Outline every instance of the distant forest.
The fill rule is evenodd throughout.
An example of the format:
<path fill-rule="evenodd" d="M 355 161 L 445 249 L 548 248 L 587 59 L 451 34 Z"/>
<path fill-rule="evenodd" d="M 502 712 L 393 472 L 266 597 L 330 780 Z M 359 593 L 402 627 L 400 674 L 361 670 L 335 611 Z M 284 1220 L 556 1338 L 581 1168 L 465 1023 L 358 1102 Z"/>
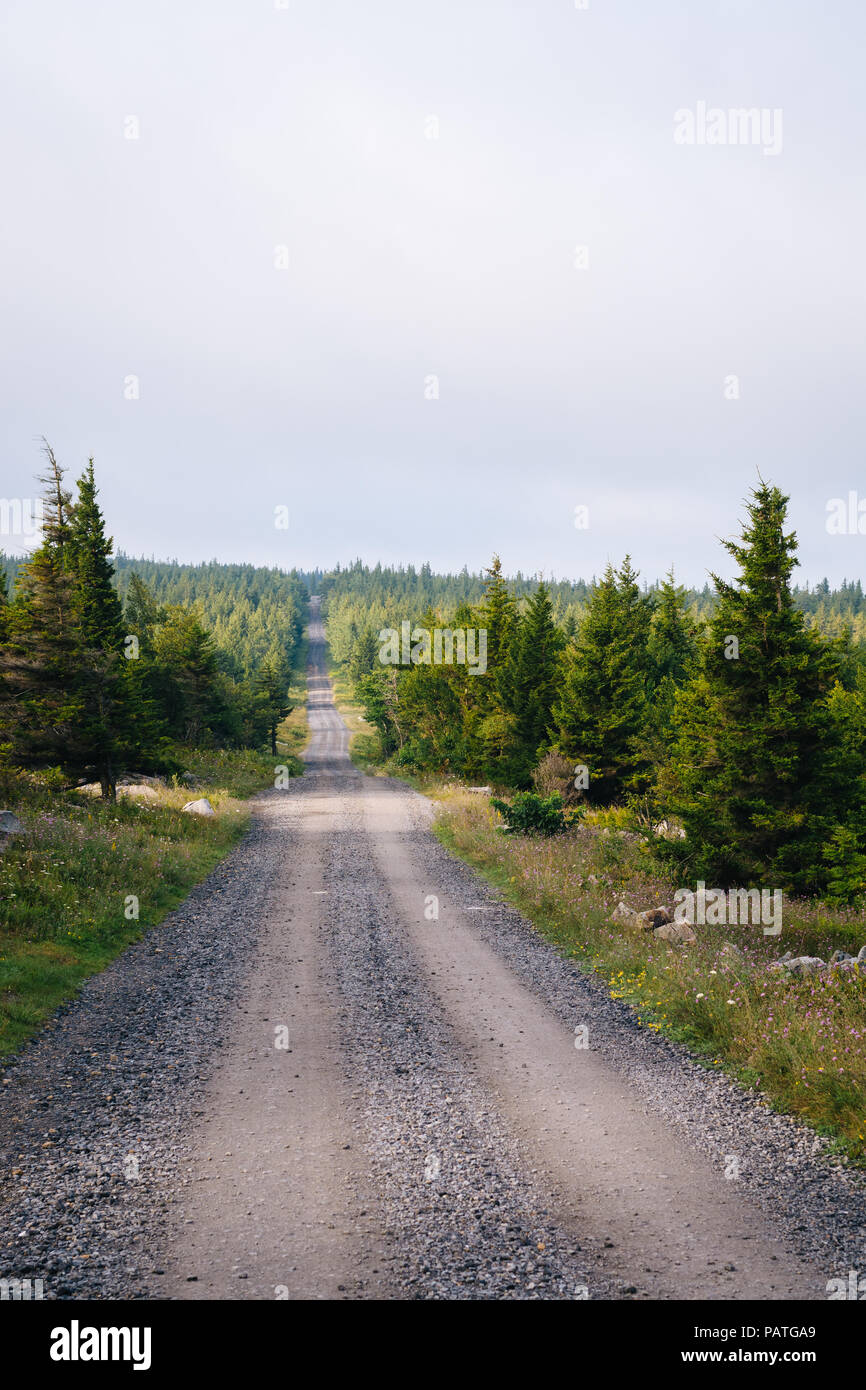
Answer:
<path fill-rule="evenodd" d="M 486 572 L 433 573 L 430 566 L 370 567 L 357 560 L 349 566 L 300 574 L 312 593 L 321 594 L 333 658 L 341 662 L 351 660 L 355 644 L 362 633 L 396 625 L 405 617 L 415 621 L 428 610 L 438 614 L 444 623 L 462 604 L 476 608 L 482 601 L 489 581 Z M 844 582 L 839 589 L 832 590 L 826 577 L 815 586 L 791 587 L 795 606 L 806 616 L 808 624 L 830 638 L 848 633 L 854 644 L 866 645 L 866 601 L 860 580 Z M 546 579 L 545 584 L 555 623 L 568 638 L 575 636 L 597 583 L 595 579 L 577 581 Z M 682 588 L 684 607 L 695 622 L 708 619 L 716 607 L 716 592 L 708 582 L 700 589 Z M 517 600 L 528 601 L 537 588 L 538 576 L 524 577 L 520 572 L 506 580 L 510 590 Z M 643 593 L 658 599 L 664 580 L 658 579 L 642 585 Z"/>

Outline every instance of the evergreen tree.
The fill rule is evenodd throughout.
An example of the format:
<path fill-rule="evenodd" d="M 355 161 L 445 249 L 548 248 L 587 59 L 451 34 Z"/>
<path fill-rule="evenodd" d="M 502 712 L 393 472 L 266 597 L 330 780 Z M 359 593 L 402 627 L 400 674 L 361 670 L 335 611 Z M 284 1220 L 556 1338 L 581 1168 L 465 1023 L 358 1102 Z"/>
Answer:
<path fill-rule="evenodd" d="M 638 589 L 637 576 L 627 555 L 619 572 L 609 564 L 601 581 L 594 587 L 577 642 L 567 654 L 559 699 L 554 706 L 560 752 L 589 769 L 589 798 L 604 805 L 640 785 L 645 768 L 636 746 L 645 724 L 649 664 L 648 646 L 652 611 L 651 601 Z"/>
<path fill-rule="evenodd" d="M 740 569 L 732 585 L 713 575 L 718 595 L 699 674 L 677 697 L 675 721 L 676 738 L 666 779 L 673 791 L 672 808 L 683 820 L 687 837 L 683 851 L 694 874 L 717 886 L 759 884 L 790 890 L 816 891 L 827 880 L 823 849 L 851 806 L 840 737 L 827 701 L 838 669 L 838 654 L 807 625 L 794 603 L 790 584 L 797 538 L 784 530 L 788 498 L 761 480 L 747 505 L 748 517 L 740 542 L 724 542 Z"/>
<path fill-rule="evenodd" d="M 146 655 L 152 654 L 156 629 L 164 617 L 164 612 L 138 574 L 131 573 L 124 611 L 124 624 L 127 635 L 135 635 L 138 639 L 140 652 Z"/>
<path fill-rule="evenodd" d="M 503 702 L 513 718 L 515 772 L 521 785 L 527 783 L 541 753 L 547 750 L 552 720 L 552 708 L 556 698 L 560 674 L 560 659 L 564 644 L 562 635 L 555 624 L 547 586 L 540 582 L 526 609 L 509 652 Z"/>
<path fill-rule="evenodd" d="M 110 560 L 114 542 L 106 536 L 103 516 L 97 498 L 92 458 L 78 482 L 78 498 L 71 514 L 67 550 L 75 587 L 75 617 L 80 649 L 80 665 L 77 675 L 82 711 L 74 745 L 68 750 L 83 767 L 93 768 L 105 800 L 115 800 L 118 762 L 129 749 L 129 695 L 122 651 L 122 607 L 113 583 L 113 569 Z"/>
<path fill-rule="evenodd" d="M 220 679 L 218 652 L 211 636 L 203 627 L 193 611 L 173 605 L 168 608 L 155 640 L 155 657 L 164 675 L 162 699 L 169 730 L 175 739 L 195 745 L 219 744 L 225 737 L 236 738 L 237 731 L 231 718 L 227 689 Z"/>
<path fill-rule="evenodd" d="M 277 756 L 277 730 L 279 725 L 292 711 L 294 707 L 288 700 L 289 671 L 285 662 L 278 653 L 272 651 L 259 669 L 255 684 L 263 709 L 266 721 L 271 752 L 273 756 Z"/>
<path fill-rule="evenodd" d="M 14 599 L 5 613 L 6 640 L 0 648 L 0 740 L 8 746 L 12 762 L 35 767 L 70 766 L 69 747 L 74 742 L 83 712 L 78 678 L 82 663 L 76 622 L 74 581 L 68 565 L 70 493 L 63 488 L 63 473 L 46 442 L 47 471 L 39 478 L 44 486 L 42 543 L 19 573 Z"/>
<path fill-rule="evenodd" d="M 516 624 L 516 601 L 502 574 L 501 562 L 498 555 L 494 555 L 490 566 L 485 572 L 487 581 L 478 614 L 478 625 L 487 631 L 487 656 L 488 674 L 494 681 L 506 662 L 511 638 Z"/>
<path fill-rule="evenodd" d="M 671 568 L 660 587 L 649 636 L 648 649 L 655 684 L 669 677 L 675 684 L 681 684 L 693 665 L 697 651 L 697 638 L 694 623 L 688 613 L 685 589 L 675 583 L 673 570 Z"/>

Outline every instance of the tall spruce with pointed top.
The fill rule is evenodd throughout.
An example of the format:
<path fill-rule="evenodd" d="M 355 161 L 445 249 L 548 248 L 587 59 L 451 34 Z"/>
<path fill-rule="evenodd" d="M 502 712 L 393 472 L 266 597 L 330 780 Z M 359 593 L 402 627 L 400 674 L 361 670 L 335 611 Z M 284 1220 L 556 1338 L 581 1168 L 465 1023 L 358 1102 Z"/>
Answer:
<path fill-rule="evenodd" d="M 674 570 L 670 569 L 658 590 L 657 601 L 649 636 L 648 648 L 652 669 L 653 684 L 658 685 L 667 678 L 680 685 L 692 666 L 697 655 L 697 637 L 694 623 L 686 607 L 686 590 L 675 583 Z"/>
<path fill-rule="evenodd" d="M 819 892 L 826 884 L 827 866 L 823 851 L 840 820 L 845 820 L 851 795 L 838 730 L 827 702 L 838 670 L 839 652 L 810 629 L 795 606 L 790 584 L 797 538 L 784 530 L 788 497 L 762 480 L 751 494 L 741 540 L 723 543 L 740 570 L 732 584 L 712 575 L 719 597 L 703 652 L 700 674 L 677 695 L 671 761 L 665 777 L 672 789 L 671 806 L 685 824 L 686 841 L 673 849 L 691 875 L 719 886 L 762 884 L 790 891 Z"/>
<path fill-rule="evenodd" d="M 268 738 L 272 756 L 277 757 L 277 732 L 279 725 L 292 711 L 294 707 L 288 700 L 288 690 L 290 675 L 287 662 L 280 651 L 272 650 L 261 665 L 256 675 L 255 688 L 267 724 Z"/>
<path fill-rule="evenodd" d="M 97 498 L 92 458 L 77 483 L 78 497 L 71 514 L 68 553 L 75 589 L 75 613 L 82 657 L 78 680 L 83 715 L 69 750 L 71 760 L 94 772 L 105 800 L 114 800 L 119 759 L 130 744 L 129 694 L 124 671 L 122 607 L 113 582 L 112 541 L 105 533 L 104 519 Z"/>
<path fill-rule="evenodd" d="M 63 486 L 63 473 L 48 443 L 43 441 L 47 467 L 39 480 L 43 485 L 42 542 L 19 573 L 14 594 L 5 616 L 6 638 L 0 649 L 0 742 L 8 746 L 12 763 L 40 768 L 66 765 L 66 749 L 80 722 L 82 711 L 78 677 L 81 666 L 80 640 L 76 624 L 75 586 L 69 555 L 71 495 Z"/>
<path fill-rule="evenodd" d="M 486 584 L 478 615 L 478 623 L 487 631 L 487 674 L 490 678 L 491 700 L 495 699 L 498 678 L 507 659 L 509 647 L 517 622 L 517 610 L 516 601 L 504 578 L 499 556 L 494 554 L 490 566 L 485 570 Z"/>
<path fill-rule="evenodd" d="M 552 710 L 559 684 L 561 655 L 565 641 L 555 623 L 548 589 L 542 580 L 530 600 L 511 642 L 503 686 L 503 703 L 513 718 L 515 752 L 513 761 L 516 776 L 520 783 L 527 782 L 542 752 L 547 751 L 553 721 Z"/>
<path fill-rule="evenodd" d="M 557 746 L 568 757 L 589 769 L 589 799 L 606 805 L 639 786 L 646 766 L 637 747 L 646 715 L 650 663 L 648 645 L 653 608 L 651 599 L 641 592 L 628 555 L 619 571 L 609 564 L 601 581 L 595 585 L 576 642 L 566 655 L 559 699 L 553 710 L 558 729 Z"/>

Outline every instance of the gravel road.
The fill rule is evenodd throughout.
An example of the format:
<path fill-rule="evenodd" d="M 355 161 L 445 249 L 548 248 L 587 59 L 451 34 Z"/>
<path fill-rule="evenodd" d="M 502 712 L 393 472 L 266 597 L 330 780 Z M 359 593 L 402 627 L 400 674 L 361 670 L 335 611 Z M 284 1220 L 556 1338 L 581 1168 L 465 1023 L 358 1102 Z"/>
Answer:
<path fill-rule="evenodd" d="M 0 1278 L 42 1278 L 46 1298 L 185 1298 L 823 1299 L 828 1280 L 866 1267 L 866 1185 L 831 1158 L 823 1142 L 693 1061 L 683 1050 L 638 1027 L 627 1008 L 557 954 L 433 837 L 431 804 L 401 784 L 360 774 L 347 758 L 347 732 L 333 705 L 314 603 L 309 680 L 310 741 L 305 778 L 259 797 L 250 835 L 180 909 L 93 980 L 3 1072 L 0 1090 Z M 579 1026 L 586 1026 L 589 1047 L 574 1047 Z"/>

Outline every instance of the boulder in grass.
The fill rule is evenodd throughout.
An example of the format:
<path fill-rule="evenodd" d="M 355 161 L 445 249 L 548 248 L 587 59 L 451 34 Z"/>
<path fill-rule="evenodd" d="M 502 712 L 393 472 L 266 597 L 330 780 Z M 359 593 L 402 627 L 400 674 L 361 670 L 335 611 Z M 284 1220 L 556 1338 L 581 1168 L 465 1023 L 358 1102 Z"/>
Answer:
<path fill-rule="evenodd" d="M 149 783 L 124 783 L 117 786 L 117 796 L 121 798 L 129 798 L 135 800 L 155 801 L 159 799 L 159 791 Z"/>
<path fill-rule="evenodd" d="M 826 963 L 822 958 L 807 956 L 792 957 L 786 952 L 787 959 L 784 957 L 772 964 L 770 969 L 780 973 L 786 973 L 795 978 L 803 978 L 820 974 L 826 967 Z"/>
<path fill-rule="evenodd" d="M 645 915 L 631 908 L 621 900 L 612 913 L 612 921 L 619 925 L 623 925 L 631 930 L 640 931 L 652 930 L 652 924 L 646 920 Z"/>
<path fill-rule="evenodd" d="M 0 836 L 11 836 L 24 833 L 22 824 L 15 814 L 8 810 L 2 810 L 0 813 Z"/>
<path fill-rule="evenodd" d="M 659 926 L 652 932 L 655 938 L 676 945 L 686 945 L 695 943 L 697 938 L 694 932 L 688 924 L 671 922 Z"/>
<path fill-rule="evenodd" d="M 202 816 L 213 816 L 216 814 L 209 800 L 205 797 L 185 804 L 182 809 L 185 812 Z"/>
<path fill-rule="evenodd" d="M 645 923 L 645 929 L 654 930 L 659 927 L 671 923 L 673 919 L 673 914 L 665 907 L 659 906 L 644 911 L 640 915 Z"/>
<path fill-rule="evenodd" d="M 829 964 L 832 966 L 840 965 L 852 962 L 856 959 L 851 954 L 841 950 L 835 950 L 831 956 Z"/>

